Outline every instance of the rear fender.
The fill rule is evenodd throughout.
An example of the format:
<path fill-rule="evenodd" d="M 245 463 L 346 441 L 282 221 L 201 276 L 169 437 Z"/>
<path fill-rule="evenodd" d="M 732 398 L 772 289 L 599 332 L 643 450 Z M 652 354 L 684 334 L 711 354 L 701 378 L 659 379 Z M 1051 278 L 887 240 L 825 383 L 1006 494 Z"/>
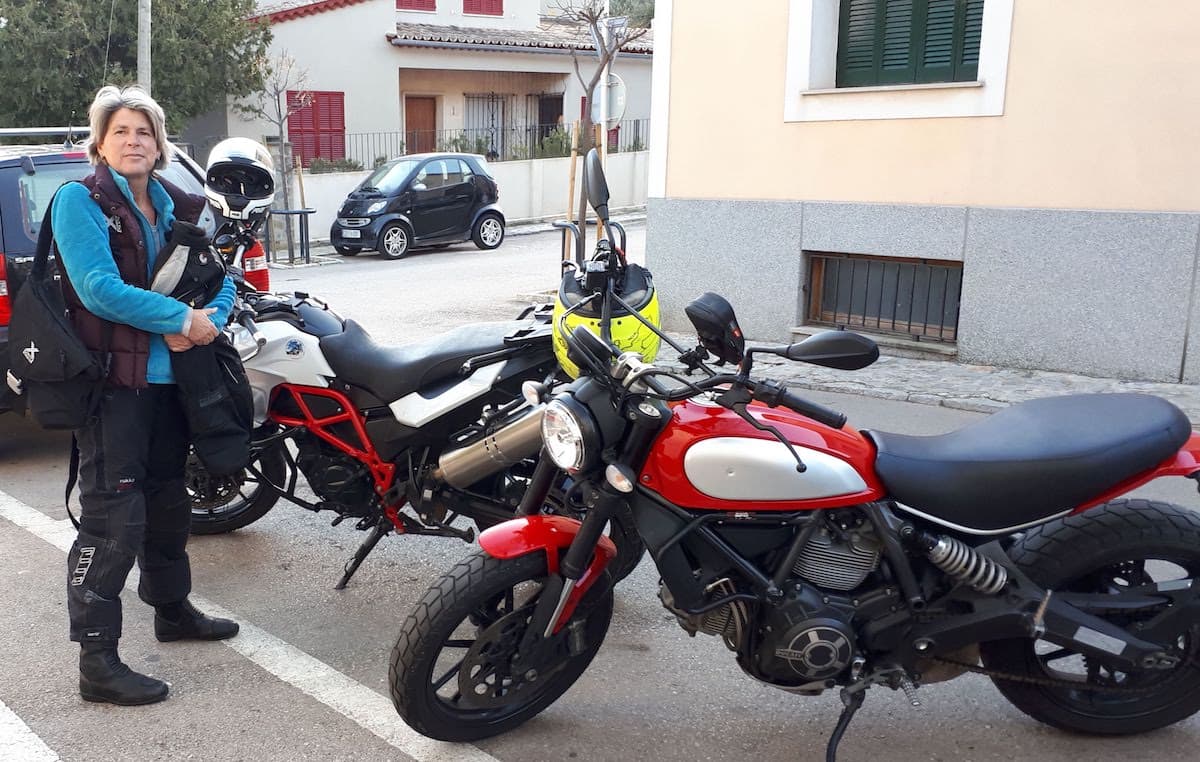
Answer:
<path fill-rule="evenodd" d="M 1200 433 L 1192 433 L 1189 438 L 1175 455 L 1165 460 L 1155 468 L 1131 478 L 1091 501 L 1075 509 L 1074 513 L 1081 512 L 1121 496 L 1144 484 L 1160 477 L 1181 476 L 1196 478 L 1200 483 Z"/>
<path fill-rule="evenodd" d="M 580 522 L 574 519 L 558 516 L 535 515 L 515 518 L 492 527 L 479 534 L 479 545 L 492 558 L 509 559 L 543 551 L 546 555 L 548 574 L 558 575 L 560 557 L 572 543 L 580 527 Z M 591 561 L 581 578 L 577 582 L 554 628 L 556 633 L 569 620 L 582 597 L 601 576 L 604 569 L 617 553 L 615 545 L 607 536 L 601 536 Z"/>
<path fill-rule="evenodd" d="M 477 210 L 472 218 L 471 225 L 471 229 L 477 223 L 480 217 L 490 213 L 498 215 L 503 223 L 507 226 L 507 221 L 499 203 L 492 203 L 484 206 Z"/>

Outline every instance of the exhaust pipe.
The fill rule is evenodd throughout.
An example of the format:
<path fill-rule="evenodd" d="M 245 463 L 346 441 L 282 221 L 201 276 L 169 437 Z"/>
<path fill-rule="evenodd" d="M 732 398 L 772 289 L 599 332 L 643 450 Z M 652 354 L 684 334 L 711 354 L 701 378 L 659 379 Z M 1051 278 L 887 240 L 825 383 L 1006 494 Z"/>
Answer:
<path fill-rule="evenodd" d="M 439 458 L 438 466 L 431 475 L 433 479 L 458 488 L 465 488 L 483 478 L 519 462 L 537 453 L 542 445 L 541 423 L 546 405 L 542 404 L 531 409 L 490 434 L 464 447 L 445 453 Z"/>

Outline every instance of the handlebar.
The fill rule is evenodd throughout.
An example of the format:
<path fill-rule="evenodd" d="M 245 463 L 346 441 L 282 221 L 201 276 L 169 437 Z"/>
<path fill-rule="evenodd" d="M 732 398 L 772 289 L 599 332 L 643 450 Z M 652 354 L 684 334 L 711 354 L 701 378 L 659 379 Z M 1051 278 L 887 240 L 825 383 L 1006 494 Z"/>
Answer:
<path fill-rule="evenodd" d="M 780 405 L 832 428 L 839 429 L 845 425 L 847 418 L 845 414 L 811 401 L 805 399 L 789 391 L 781 384 L 765 384 L 760 382 L 753 393 L 754 398 L 761 401 L 772 407 Z"/>
<path fill-rule="evenodd" d="M 638 378 L 651 390 L 669 400 L 685 399 L 694 395 L 697 388 L 705 390 L 726 384 L 740 385 L 750 391 L 752 399 L 763 402 L 770 407 L 784 406 L 794 412 L 836 429 L 842 428 L 848 419 L 845 414 L 809 400 L 789 391 L 786 386 L 778 382 L 752 379 L 732 374 L 718 374 L 700 381 L 689 387 L 668 391 L 659 382 L 648 375 Z"/>
<path fill-rule="evenodd" d="M 238 314 L 236 321 L 247 330 L 259 348 L 263 347 L 267 343 L 267 339 L 257 328 L 254 318 L 253 310 L 245 309 Z"/>

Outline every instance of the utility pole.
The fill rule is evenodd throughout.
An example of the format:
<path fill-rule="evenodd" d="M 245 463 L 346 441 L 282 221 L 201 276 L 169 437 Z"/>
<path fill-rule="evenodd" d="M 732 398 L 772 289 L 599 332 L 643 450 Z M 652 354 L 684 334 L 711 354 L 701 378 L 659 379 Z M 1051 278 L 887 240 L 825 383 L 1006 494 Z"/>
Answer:
<path fill-rule="evenodd" d="M 609 118 L 609 79 L 611 72 L 611 59 L 605 66 L 596 89 L 596 94 L 600 108 L 599 118 L 601 138 L 602 142 L 596 147 L 603 163 L 606 164 L 608 149 L 608 133 L 607 122 Z M 612 32 L 610 25 L 610 0 L 604 0 L 604 21 L 601 31 L 602 41 L 605 51 L 610 43 Z M 598 51 L 598 55 L 604 55 Z"/>
<path fill-rule="evenodd" d="M 138 83 L 147 94 L 151 94 L 151 0 L 138 0 L 138 32 L 137 55 L 137 77 Z"/>

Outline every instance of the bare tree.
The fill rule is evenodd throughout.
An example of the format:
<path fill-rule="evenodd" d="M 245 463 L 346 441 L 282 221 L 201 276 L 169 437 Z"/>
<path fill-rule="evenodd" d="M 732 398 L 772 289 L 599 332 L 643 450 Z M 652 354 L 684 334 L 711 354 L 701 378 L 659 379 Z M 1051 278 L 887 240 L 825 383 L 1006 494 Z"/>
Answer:
<path fill-rule="evenodd" d="M 593 127 L 590 110 L 596 88 L 611 63 L 623 48 L 646 34 L 650 29 L 608 24 L 610 17 L 606 12 L 604 0 L 566 0 L 557 4 L 562 19 L 572 22 L 588 30 L 591 37 L 600 47 L 596 50 L 598 62 L 590 77 L 585 78 L 579 57 L 583 44 L 571 50 L 576 75 L 583 89 L 589 108 L 585 109 L 580 121 L 580 151 L 585 152 L 593 146 Z M 587 207 L 586 193 L 581 193 L 579 209 L 576 221 L 581 231 L 585 230 Z"/>
<path fill-rule="evenodd" d="M 295 61 L 286 51 L 282 51 L 278 56 L 267 62 L 263 90 L 243 103 L 235 103 L 233 108 L 247 120 L 257 119 L 269 122 L 274 126 L 279 148 L 279 172 L 283 190 L 284 208 L 292 209 L 290 197 L 292 170 L 292 163 L 286 138 L 286 128 L 289 117 L 312 104 L 313 94 L 308 88 L 308 72 Z M 284 223 L 290 259 L 293 253 L 294 240 L 290 216 Z"/>

